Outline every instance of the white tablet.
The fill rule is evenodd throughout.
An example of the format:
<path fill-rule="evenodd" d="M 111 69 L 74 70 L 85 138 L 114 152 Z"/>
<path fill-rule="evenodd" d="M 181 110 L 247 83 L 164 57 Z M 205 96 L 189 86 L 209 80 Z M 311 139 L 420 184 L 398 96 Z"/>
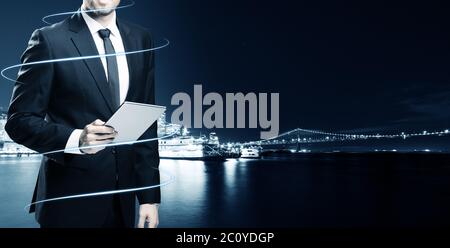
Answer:
<path fill-rule="evenodd" d="M 106 123 L 105 125 L 113 127 L 118 133 L 116 137 L 112 143 L 132 142 L 138 140 L 149 127 L 165 112 L 166 108 L 161 106 L 146 104 L 131 102 L 124 102 L 120 107 Z"/>

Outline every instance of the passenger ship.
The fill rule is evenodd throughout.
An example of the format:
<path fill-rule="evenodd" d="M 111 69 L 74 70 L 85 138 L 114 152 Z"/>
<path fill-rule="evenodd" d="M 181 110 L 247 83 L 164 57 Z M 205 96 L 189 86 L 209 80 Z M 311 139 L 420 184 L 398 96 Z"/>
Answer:
<path fill-rule="evenodd" d="M 211 133 L 207 139 L 205 136 L 196 137 L 189 135 L 183 135 L 167 139 L 159 140 L 159 154 L 161 158 L 178 159 L 201 160 L 221 160 L 225 158 L 221 150 L 219 143 L 218 138 L 215 133 Z"/>
<path fill-rule="evenodd" d="M 159 140 L 159 152 L 160 158 L 173 159 L 203 160 L 221 160 L 225 159 L 224 154 L 220 146 L 219 140 L 216 133 L 210 133 L 208 137 L 201 135 L 197 137 L 190 135 L 188 129 L 180 125 L 166 122 L 165 117 L 165 113 L 158 119 L 158 136 L 163 137 L 171 134 L 175 134 L 173 136 Z"/>
<path fill-rule="evenodd" d="M 259 158 L 261 157 L 260 152 L 260 148 L 256 147 L 251 147 L 249 148 L 245 148 L 241 149 L 241 153 L 240 157 L 243 158 Z"/>

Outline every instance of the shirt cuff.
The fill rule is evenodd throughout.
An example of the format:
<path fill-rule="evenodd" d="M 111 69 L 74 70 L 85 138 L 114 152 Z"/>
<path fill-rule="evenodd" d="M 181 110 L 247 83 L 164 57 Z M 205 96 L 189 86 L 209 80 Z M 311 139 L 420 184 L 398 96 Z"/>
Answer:
<path fill-rule="evenodd" d="M 80 137 L 83 131 L 84 130 L 79 129 L 75 129 L 71 134 L 66 144 L 65 150 L 64 153 L 71 154 L 83 154 L 79 149 L 79 143 Z"/>

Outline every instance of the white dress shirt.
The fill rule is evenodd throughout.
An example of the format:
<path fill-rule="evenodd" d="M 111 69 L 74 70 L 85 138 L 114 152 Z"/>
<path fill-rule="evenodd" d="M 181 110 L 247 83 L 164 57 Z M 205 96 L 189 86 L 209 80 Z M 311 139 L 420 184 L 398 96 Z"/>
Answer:
<path fill-rule="evenodd" d="M 113 18 L 110 24 L 105 27 L 85 13 L 81 11 L 81 14 L 87 25 L 94 40 L 97 50 L 100 55 L 104 55 L 105 53 L 104 41 L 100 36 L 98 32 L 99 30 L 107 28 L 111 31 L 110 39 L 114 47 L 116 53 L 125 52 L 125 50 L 121 35 L 117 26 L 116 19 L 116 12 L 113 13 Z M 128 65 L 126 55 L 119 55 L 121 56 L 116 56 L 118 69 L 120 90 L 120 104 L 124 102 L 128 92 L 129 84 L 129 76 Z M 79 147 L 79 140 L 83 129 L 77 129 L 73 131 L 66 144 L 66 149 L 71 149 Z M 105 73 L 107 79 L 108 77 L 108 71 L 106 57 L 102 57 L 101 60 Z M 81 151 L 77 149 L 78 150 L 72 151 L 68 151 L 65 153 L 81 154 Z"/>

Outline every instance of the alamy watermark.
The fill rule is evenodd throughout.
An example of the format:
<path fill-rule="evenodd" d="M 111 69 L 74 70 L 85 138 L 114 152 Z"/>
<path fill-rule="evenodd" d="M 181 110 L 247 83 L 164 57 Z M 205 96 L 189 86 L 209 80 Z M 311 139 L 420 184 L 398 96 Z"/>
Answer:
<path fill-rule="evenodd" d="M 244 95 L 243 93 L 225 93 L 225 102 L 222 96 L 214 91 L 203 95 L 202 85 L 194 85 L 194 93 L 193 106 L 190 95 L 184 92 L 180 92 L 173 95 L 171 101 L 171 105 L 180 105 L 174 111 L 171 116 L 171 123 L 180 124 L 188 128 L 206 128 L 210 129 L 217 128 L 235 128 L 235 122 L 237 128 L 246 128 L 246 116 L 248 116 L 248 128 L 260 128 L 264 130 L 260 132 L 260 139 L 267 139 L 275 137 L 279 134 L 279 93 L 270 93 L 270 107 L 269 105 L 269 93 L 255 93 L 251 92 Z M 209 107 L 203 112 L 204 106 Z M 269 107 L 270 109 L 270 120 L 269 117 Z M 192 105 L 193 107 L 193 117 L 192 114 Z M 225 117 L 224 114 L 224 105 L 225 107 Z M 248 113 L 245 112 L 248 108 Z"/>

